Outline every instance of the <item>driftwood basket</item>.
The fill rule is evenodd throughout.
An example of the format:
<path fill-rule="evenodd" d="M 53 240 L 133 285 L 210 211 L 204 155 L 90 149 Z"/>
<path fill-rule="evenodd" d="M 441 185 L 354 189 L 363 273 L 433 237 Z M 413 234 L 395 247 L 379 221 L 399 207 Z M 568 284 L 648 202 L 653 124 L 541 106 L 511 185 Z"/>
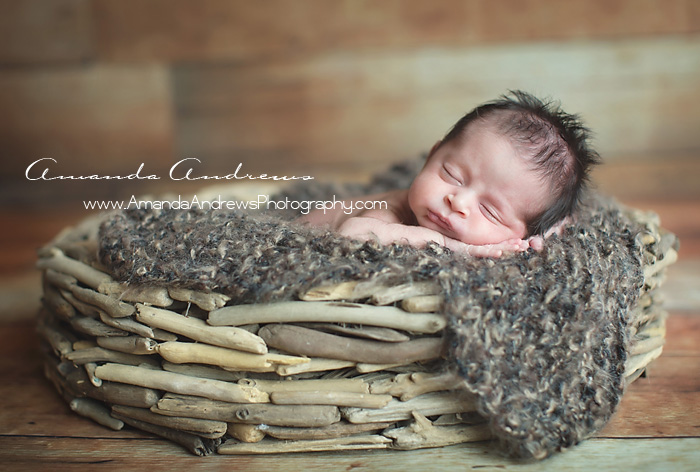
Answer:
<path fill-rule="evenodd" d="M 96 262 L 97 231 L 104 214 L 67 229 L 41 251 L 38 266 L 43 272 L 43 305 L 37 330 L 45 342 L 45 373 L 74 411 L 114 430 L 128 425 L 177 442 L 194 454 L 248 454 L 361 449 L 414 449 L 489 439 L 489 433 L 472 400 L 459 386 L 460 380 L 440 369 L 444 318 L 437 313 L 441 300 L 437 285 L 426 283 L 390 287 L 354 282 L 319 287 L 298 295 L 298 301 L 261 305 L 233 305 L 226 295 L 173 288 L 120 285 Z M 630 210 L 634 218 L 648 229 L 637 237 L 645 247 L 645 290 L 631 316 L 635 334 L 626 368 L 628 383 L 642 374 L 649 363 L 660 355 L 664 342 L 666 317 L 657 294 L 667 266 L 677 258 L 670 244 L 657 244 L 664 236 L 654 215 Z M 663 254 L 654 253 L 665 246 Z"/>

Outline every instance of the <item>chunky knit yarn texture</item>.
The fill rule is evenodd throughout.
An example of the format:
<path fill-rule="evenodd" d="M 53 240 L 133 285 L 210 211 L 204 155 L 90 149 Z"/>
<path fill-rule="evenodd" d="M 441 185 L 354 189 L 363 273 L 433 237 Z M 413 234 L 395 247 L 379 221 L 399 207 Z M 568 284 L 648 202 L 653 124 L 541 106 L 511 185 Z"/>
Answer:
<path fill-rule="evenodd" d="M 226 293 L 237 303 L 261 303 L 294 299 L 297 294 L 320 284 L 352 280 L 372 280 L 388 283 L 435 280 L 444 288 L 444 314 L 448 319 L 445 368 L 458 369 L 467 390 L 476 396 L 479 412 L 486 417 L 493 432 L 507 450 L 516 456 L 540 458 L 576 443 L 599 430 L 613 414 L 623 392 L 625 363 L 630 335 L 629 309 L 636 304 L 643 286 L 642 251 L 635 237 L 640 230 L 613 201 L 589 194 L 575 220 L 562 234 L 548 239 L 542 252 L 529 251 L 497 259 L 481 259 L 453 253 L 435 244 L 422 249 L 399 245 L 382 246 L 374 242 L 356 242 L 324 229 L 303 227 L 292 222 L 292 214 L 272 211 L 251 214 L 235 211 L 130 210 L 117 213 L 100 229 L 100 260 L 116 278 L 134 284 L 155 284 Z M 408 186 L 421 163 L 409 162 L 380 175 L 371 184 L 339 187 L 305 183 L 276 198 L 319 199 L 366 193 Z"/>

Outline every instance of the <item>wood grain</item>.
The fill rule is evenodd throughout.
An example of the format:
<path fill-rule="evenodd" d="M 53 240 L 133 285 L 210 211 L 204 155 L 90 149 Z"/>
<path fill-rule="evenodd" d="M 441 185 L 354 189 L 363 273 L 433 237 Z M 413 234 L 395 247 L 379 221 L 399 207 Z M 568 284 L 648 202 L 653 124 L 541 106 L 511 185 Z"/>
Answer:
<path fill-rule="evenodd" d="M 35 68 L 20 68 L 5 70 L 0 76 L 0 106 L 4 111 L 0 116 L 0 145 L 4 155 L 13 158 L 4 160 L 0 172 L 0 177 L 25 181 L 25 170 L 34 160 L 46 158 L 56 159 L 57 163 L 46 161 L 36 168 L 35 179 L 50 164 L 50 177 L 76 175 L 112 175 L 116 172 L 135 173 L 142 162 L 148 163 L 142 175 L 150 175 L 172 161 L 172 120 L 167 69 L 157 65 L 108 65 L 104 64 L 49 69 Z M 51 186 L 58 182 L 41 182 L 42 186 Z M 80 187 L 82 182 L 70 182 L 75 187 Z"/>
<path fill-rule="evenodd" d="M 257 172 L 322 172 L 364 169 L 370 173 L 393 161 L 427 152 L 465 112 L 482 102 L 493 99 L 509 89 L 523 89 L 560 100 L 566 111 L 580 114 L 595 134 L 595 144 L 608 163 L 620 161 L 619 171 L 644 156 L 654 155 L 659 163 L 663 157 L 690 155 L 693 160 L 700 145 L 695 132 L 700 126 L 700 103 L 700 62 L 689 59 L 700 56 L 700 41 L 696 38 L 642 40 L 481 46 L 469 49 L 446 49 L 384 50 L 380 48 L 370 54 L 356 52 L 229 64 L 190 64 L 174 67 L 173 80 L 178 127 L 177 152 L 184 156 L 198 156 L 209 168 L 222 172 L 240 163 Z M 687 186 L 666 186 L 667 176 L 661 174 L 658 185 L 675 194 Z M 636 175 L 625 175 L 624 183 L 634 184 Z M 693 183 L 697 189 L 697 168 Z"/>
<path fill-rule="evenodd" d="M 100 57 L 111 60 L 129 61 L 246 60 L 294 55 L 317 54 L 329 51 L 368 50 L 381 46 L 391 48 L 474 46 L 483 43 L 529 41 L 552 39 L 614 38 L 642 35 L 687 33 L 690 29 L 687 0 L 594 0 L 575 0 L 564 2 L 541 0 L 523 2 L 515 0 L 446 0 L 439 2 L 424 2 L 419 0 L 374 2 L 370 4 L 348 0 L 333 2 L 310 0 L 294 4 L 281 0 L 258 2 L 211 0 L 192 2 L 185 0 L 152 0 L 148 2 L 125 2 L 118 0 L 93 0 Z"/>
<path fill-rule="evenodd" d="M 0 19 L 0 65 L 21 65 L 67 63 L 73 63 L 91 58 L 94 54 L 92 32 L 93 25 L 90 0 L 54 0 L 50 3 L 40 0 L 1 0 L 0 5 L 2 12 Z"/>

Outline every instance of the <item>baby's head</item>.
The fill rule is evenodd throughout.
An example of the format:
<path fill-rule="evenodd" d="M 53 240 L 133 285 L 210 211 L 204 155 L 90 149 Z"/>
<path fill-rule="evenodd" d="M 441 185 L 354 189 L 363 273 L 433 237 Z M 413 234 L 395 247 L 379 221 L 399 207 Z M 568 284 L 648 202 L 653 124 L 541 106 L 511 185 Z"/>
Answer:
<path fill-rule="evenodd" d="M 543 233 L 575 210 L 591 169 L 599 160 L 598 154 L 588 146 L 589 133 L 576 116 L 568 114 L 552 104 L 543 102 L 525 92 L 515 91 L 496 100 L 479 106 L 460 119 L 443 139 L 435 145 L 423 169 L 413 183 L 409 192 L 409 203 L 419 224 L 470 244 L 486 244 Z"/>

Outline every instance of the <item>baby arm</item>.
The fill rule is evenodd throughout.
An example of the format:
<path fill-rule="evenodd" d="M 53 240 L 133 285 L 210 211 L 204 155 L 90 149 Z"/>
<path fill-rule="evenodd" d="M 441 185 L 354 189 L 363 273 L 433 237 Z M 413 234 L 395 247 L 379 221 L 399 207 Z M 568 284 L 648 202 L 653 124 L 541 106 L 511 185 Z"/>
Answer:
<path fill-rule="evenodd" d="M 326 225 L 346 236 L 360 240 L 376 240 L 382 244 L 400 243 L 407 244 L 417 247 L 423 247 L 430 242 L 434 242 L 456 252 L 466 253 L 477 257 L 499 257 L 505 252 L 511 252 L 527 250 L 529 246 L 528 242 L 517 239 L 505 241 L 495 244 L 477 246 L 464 243 L 446 236 L 439 232 L 416 224 L 407 202 L 407 190 L 398 190 L 379 195 L 369 196 L 364 200 L 384 201 L 387 205 L 382 209 L 356 210 L 349 214 L 337 208 L 325 211 L 315 211 L 301 217 L 298 221 L 316 226 Z"/>
<path fill-rule="evenodd" d="M 470 245 L 448 237 L 434 230 L 419 226 L 411 226 L 395 222 L 388 222 L 382 219 L 380 215 L 374 215 L 351 217 L 344 221 L 338 228 L 341 234 L 355 239 L 364 240 L 375 239 L 382 244 L 403 243 L 418 247 L 423 247 L 430 242 L 435 242 L 456 252 L 466 253 L 476 257 L 499 257 L 505 252 L 510 252 L 526 250 L 528 246 L 527 242 L 518 239 L 506 241 L 497 244 L 483 245 Z"/>

